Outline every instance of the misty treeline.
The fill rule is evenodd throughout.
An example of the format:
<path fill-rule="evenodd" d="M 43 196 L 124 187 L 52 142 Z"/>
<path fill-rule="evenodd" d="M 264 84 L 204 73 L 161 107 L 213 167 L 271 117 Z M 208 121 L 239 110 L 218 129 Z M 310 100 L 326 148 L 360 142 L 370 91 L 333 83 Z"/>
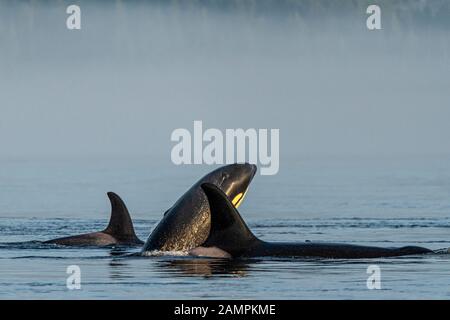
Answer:
<path fill-rule="evenodd" d="M 249 56 L 254 56 L 255 52 L 269 52 L 278 48 L 296 54 L 295 50 L 300 50 L 295 44 L 307 44 L 301 50 L 309 50 L 316 55 L 315 41 L 327 41 L 333 48 L 358 49 L 367 45 L 354 39 L 369 37 L 366 22 L 368 15 L 365 9 L 375 1 L 369 0 L 173 0 L 137 0 L 93 1 L 81 0 L 76 2 L 81 8 L 82 32 L 68 31 L 66 27 L 66 7 L 74 2 L 69 0 L 50 1 L 38 0 L 0 0 L 0 56 L 3 61 L 20 59 L 29 61 L 37 58 L 50 61 L 63 55 L 70 56 L 74 51 L 81 60 L 101 52 L 118 55 L 122 61 L 131 61 L 140 57 L 163 57 L 169 52 L 183 52 L 187 57 L 215 53 L 219 58 L 222 53 L 247 52 Z M 379 0 L 375 3 L 381 7 L 382 31 L 373 31 L 370 37 L 379 44 L 392 46 L 392 50 L 414 50 L 431 45 L 446 58 L 450 51 L 450 0 Z"/>
<path fill-rule="evenodd" d="M 380 0 L 376 1 L 370 0 L 307 0 L 138 0 L 92 1 L 80 0 L 75 3 L 82 7 L 101 6 L 106 10 L 113 10 L 122 15 L 137 7 L 143 10 L 147 9 L 158 10 L 176 15 L 186 13 L 200 13 L 203 17 L 218 13 L 241 15 L 249 19 L 282 19 L 293 22 L 328 17 L 346 17 L 364 15 L 368 6 L 374 4 L 379 5 L 382 10 L 384 23 L 392 28 L 413 28 L 417 26 L 446 27 L 450 26 L 450 2 L 446 0 Z M 17 10 L 21 13 L 32 15 L 37 10 L 47 7 L 51 10 L 56 7 L 66 7 L 74 2 L 69 0 L 50 1 L 42 0 L 25 0 L 21 1 L 9 0 L 0 0 L 1 16 L 8 16 L 8 10 Z"/>

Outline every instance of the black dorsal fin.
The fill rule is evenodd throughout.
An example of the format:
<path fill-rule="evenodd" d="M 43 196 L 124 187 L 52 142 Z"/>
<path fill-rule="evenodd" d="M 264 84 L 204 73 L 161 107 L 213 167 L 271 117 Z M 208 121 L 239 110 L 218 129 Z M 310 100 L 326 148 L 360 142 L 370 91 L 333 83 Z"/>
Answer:
<path fill-rule="evenodd" d="M 204 246 L 209 247 L 217 247 L 227 252 L 233 256 L 237 256 L 241 254 L 259 241 L 253 234 L 248 227 L 237 210 L 226 195 L 214 184 L 204 183 L 201 186 L 207 197 L 209 203 L 211 215 L 211 224 L 210 233 L 208 239 L 205 241 Z"/>
<path fill-rule="evenodd" d="M 109 223 L 107 227 L 104 232 L 109 234 L 120 240 L 124 240 L 128 239 L 133 241 L 137 239 L 131 218 L 127 208 L 124 202 L 118 195 L 113 192 L 108 192 L 107 194 L 110 200 L 111 204 L 111 215 Z"/>

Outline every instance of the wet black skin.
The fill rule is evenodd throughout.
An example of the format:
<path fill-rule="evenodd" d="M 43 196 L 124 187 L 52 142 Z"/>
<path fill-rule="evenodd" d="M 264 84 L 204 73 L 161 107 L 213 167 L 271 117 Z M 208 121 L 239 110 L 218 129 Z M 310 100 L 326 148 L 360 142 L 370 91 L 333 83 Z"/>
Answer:
<path fill-rule="evenodd" d="M 210 226 L 210 211 L 207 199 L 201 187 L 202 183 L 210 183 L 215 185 L 227 195 L 230 199 L 234 199 L 239 193 L 245 193 L 256 172 L 257 168 L 255 165 L 247 164 L 231 164 L 219 168 L 213 171 L 202 178 L 189 189 L 164 215 L 162 219 L 152 232 L 149 237 L 143 248 L 142 252 L 155 250 L 162 251 L 186 251 L 201 245 L 208 237 Z"/>
<path fill-rule="evenodd" d="M 144 243 L 136 236 L 132 221 L 127 208 L 122 199 L 116 194 L 112 192 L 107 193 L 111 203 L 111 217 L 108 225 L 106 229 L 102 231 L 60 238 L 47 241 L 43 243 L 55 244 L 69 246 L 98 246 L 121 245 L 141 245 Z"/>
<path fill-rule="evenodd" d="M 266 242 L 259 239 L 252 233 L 238 212 L 223 193 L 222 191 L 212 184 L 203 184 L 202 187 L 208 199 L 211 210 L 211 230 L 208 238 L 202 246 L 192 251 L 201 254 L 203 247 L 206 253 L 212 247 L 218 248 L 230 254 L 233 258 L 238 257 L 261 257 L 265 256 L 280 257 L 314 257 L 344 259 L 373 258 L 424 254 L 433 252 L 434 251 L 421 247 L 411 246 L 396 248 L 388 248 L 342 244 L 330 243 L 313 243 L 309 242 L 301 243 L 286 243 Z"/>

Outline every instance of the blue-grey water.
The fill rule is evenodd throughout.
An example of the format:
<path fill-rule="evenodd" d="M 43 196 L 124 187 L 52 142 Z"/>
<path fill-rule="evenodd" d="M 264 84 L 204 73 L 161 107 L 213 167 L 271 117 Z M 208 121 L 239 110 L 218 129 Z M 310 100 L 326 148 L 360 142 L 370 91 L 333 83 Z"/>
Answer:
<path fill-rule="evenodd" d="M 242 299 L 450 299 L 450 254 L 441 254 L 380 259 L 348 260 L 306 259 L 256 259 L 229 261 L 175 255 L 144 257 L 130 257 L 126 254 L 137 252 L 139 248 L 70 248 L 43 244 L 39 241 L 63 236 L 101 230 L 109 219 L 109 204 L 105 193 L 111 190 L 121 195 L 129 207 L 139 237 L 144 240 L 163 213 L 188 187 L 212 168 L 207 166 L 175 166 L 167 159 L 112 157 L 104 159 L 1 159 L 0 165 L 0 299 L 11 299 Z M 419 245 L 433 249 L 450 248 L 450 156 L 329 157 L 324 156 L 282 157 L 279 174 L 272 177 L 256 175 L 240 211 L 255 234 L 265 240 L 280 241 L 325 241 L 384 246 Z M 75 264 L 81 268 L 81 290 L 68 290 L 66 268 Z M 368 290 L 367 285 L 367 267 L 375 264 L 381 269 L 381 290 Z"/>

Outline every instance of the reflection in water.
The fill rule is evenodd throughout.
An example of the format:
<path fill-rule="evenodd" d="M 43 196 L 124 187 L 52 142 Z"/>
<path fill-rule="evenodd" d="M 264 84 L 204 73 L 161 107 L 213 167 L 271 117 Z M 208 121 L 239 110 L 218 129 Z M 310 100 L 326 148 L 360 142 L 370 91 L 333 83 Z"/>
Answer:
<path fill-rule="evenodd" d="M 112 260 L 109 262 L 110 270 L 110 278 L 112 279 L 119 280 L 133 278 L 132 271 L 130 274 L 130 266 L 127 261 L 126 257 L 131 257 L 135 254 L 130 251 L 130 247 L 122 246 L 116 246 L 111 248 L 110 252 L 110 256 L 112 256 Z"/>
<path fill-rule="evenodd" d="M 119 256 L 124 256 L 128 254 L 130 254 L 130 247 L 126 246 L 113 246 L 110 251 L 110 255 L 114 257 Z"/>
<path fill-rule="evenodd" d="M 134 277 L 130 271 L 130 267 L 128 263 L 124 260 L 118 260 L 114 259 L 109 262 L 110 269 L 110 279 L 119 280 L 134 278 Z"/>
<path fill-rule="evenodd" d="M 216 275 L 227 275 L 239 277 L 243 277 L 247 276 L 250 269 L 250 263 L 255 264 L 256 260 L 229 259 L 205 258 L 193 258 L 189 257 L 187 258 L 181 258 L 159 261 L 156 266 L 167 271 L 175 271 L 174 274 L 180 276 L 184 274 L 198 276 L 210 277 Z"/>

